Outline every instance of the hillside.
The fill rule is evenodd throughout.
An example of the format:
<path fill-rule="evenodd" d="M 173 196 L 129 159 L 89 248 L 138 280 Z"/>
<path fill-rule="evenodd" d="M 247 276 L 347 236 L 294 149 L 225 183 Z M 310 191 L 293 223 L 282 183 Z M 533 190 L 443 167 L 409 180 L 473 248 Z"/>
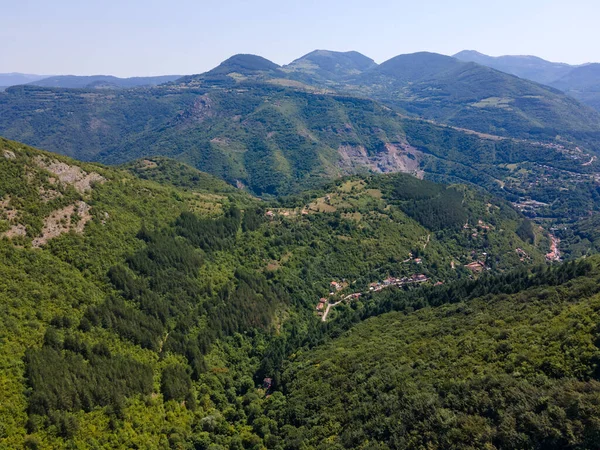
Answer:
<path fill-rule="evenodd" d="M 525 218 L 504 203 L 460 186 L 442 186 L 401 174 L 344 179 L 319 190 L 269 203 L 261 202 L 191 168 L 163 159 L 150 159 L 131 164 L 126 170 L 83 163 L 0 139 L 0 231 L 0 289 L 2 349 L 0 359 L 3 401 L 0 407 L 0 446 L 51 448 L 88 445 L 115 447 L 217 446 L 278 446 L 278 432 L 271 426 L 266 412 L 277 396 L 266 397 L 260 386 L 264 377 L 277 377 L 283 360 L 308 334 L 328 326 L 314 311 L 320 297 L 328 296 L 334 280 L 339 283 L 332 298 L 340 299 L 354 292 L 369 292 L 369 286 L 391 276 L 411 292 L 421 284 L 476 278 L 482 269 L 494 273 L 543 261 L 549 244 L 544 232 L 528 227 Z M 282 338 L 290 348 L 281 348 Z"/>
<path fill-rule="evenodd" d="M 355 325 L 339 337 L 311 351 L 297 353 L 290 358 L 282 378 L 286 400 L 280 399 L 269 413 L 286 419 L 279 422 L 284 447 L 300 442 L 309 447 L 346 448 L 527 448 L 537 449 L 596 448 L 600 431 L 600 386 L 598 364 L 600 360 L 598 262 L 596 257 L 592 264 L 584 262 L 521 280 L 520 287 L 511 279 L 489 279 L 486 288 L 440 302 L 444 293 L 451 293 L 453 288 L 441 287 L 429 296 L 436 306 L 432 307 L 423 299 L 403 301 L 404 294 L 398 291 L 379 301 L 383 314 Z M 400 312 L 386 312 L 385 306 L 395 301 Z"/>
<path fill-rule="evenodd" d="M 71 75 L 60 75 L 41 79 L 30 82 L 28 84 L 44 87 L 65 88 L 78 88 L 82 89 L 93 88 L 129 88 L 147 86 L 154 86 L 172 81 L 181 78 L 181 75 L 170 75 L 150 77 L 137 77 L 123 78 L 107 75 L 81 76 Z"/>
<path fill-rule="evenodd" d="M 238 87 L 205 87 L 197 80 L 147 89 L 111 91 L 50 89 L 33 87 L 12 87 L 0 96 L 0 134 L 74 157 L 113 164 L 159 155 L 175 158 L 256 194 L 270 196 L 298 192 L 340 176 L 358 173 L 404 172 L 446 183 L 467 183 L 479 186 L 526 208 L 533 204 L 532 216 L 573 219 L 596 209 L 594 175 L 599 164 L 594 152 L 564 140 L 551 144 L 481 134 L 404 117 L 374 101 L 347 96 L 320 93 L 249 81 L 236 83 Z"/>
<path fill-rule="evenodd" d="M 231 193 L 236 192 L 236 189 L 219 178 L 198 170 L 188 165 L 166 157 L 153 157 L 134 161 L 121 166 L 139 178 L 146 180 L 151 180 L 161 184 L 168 184 L 184 190 L 213 192 L 218 193 Z"/>
<path fill-rule="evenodd" d="M 573 97 L 582 103 L 600 111 L 600 64 L 587 64 L 576 66 L 560 63 L 553 63 L 534 56 L 510 56 L 492 57 L 473 51 L 463 51 L 453 56 L 463 61 L 470 61 L 527 79 L 548 85 L 558 89 Z"/>
<path fill-rule="evenodd" d="M 471 50 L 464 50 L 452 56 L 464 62 L 472 62 L 529 80 L 548 85 L 566 75 L 572 71 L 574 67 L 568 64 L 551 62 L 535 56 L 527 55 L 507 55 L 495 57 L 490 56 Z"/>
<path fill-rule="evenodd" d="M 357 77 L 349 83 L 345 89 L 381 100 L 416 115 L 452 125 L 471 129 L 479 132 L 506 136 L 552 140 L 559 134 L 578 140 L 585 140 L 589 134 L 597 140 L 600 127 L 600 115 L 557 90 L 473 63 L 463 62 L 451 57 L 425 52 L 408 55 L 400 55 Z"/>

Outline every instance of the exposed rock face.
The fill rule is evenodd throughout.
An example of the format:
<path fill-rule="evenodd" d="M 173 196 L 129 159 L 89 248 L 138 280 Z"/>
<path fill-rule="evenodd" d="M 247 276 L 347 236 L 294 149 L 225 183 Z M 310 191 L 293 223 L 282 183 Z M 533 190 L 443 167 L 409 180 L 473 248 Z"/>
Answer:
<path fill-rule="evenodd" d="M 72 230 L 78 233 L 83 233 L 85 226 L 92 218 L 89 212 L 91 207 L 83 201 L 79 201 L 74 205 L 70 205 L 64 208 L 52 212 L 50 216 L 46 217 L 44 221 L 44 226 L 41 235 L 35 238 L 32 242 L 32 246 L 38 248 L 47 243 L 48 241 Z M 73 224 L 73 219 L 74 213 L 77 213 L 78 221 Z"/>
<path fill-rule="evenodd" d="M 202 123 L 205 119 L 213 117 L 216 115 L 215 109 L 213 107 L 213 100 L 206 94 L 196 98 L 192 107 L 181 113 L 178 121 L 182 123 Z"/>
<path fill-rule="evenodd" d="M 390 173 L 399 172 L 412 174 L 419 178 L 423 178 L 423 172 L 419 167 L 422 156 L 421 152 L 406 143 L 386 143 L 384 151 L 381 151 L 374 155 L 368 155 L 367 151 L 364 146 L 341 145 L 338 149 L 340 157 L 340 167 L 344 173 L 350 174 L 365 169 L 375 173 Z"/>
<path fill-rule="evenodd" d="M 81 193 L 84 193 L 92 189 L 92 184 L 97 182 L 102 183 L 107 180 L 97 173 L 93 172 L 88 173 L 79 167 L 70 165 L 56 160 L 48 159 L 41 157 L 37 157 L 34 161 L 39 167 L 48 171 L 55 175 L 61 183 L 74 186 L 77 191 Z"/>
<path fill-rule="evenodd" d="M 45 189 L 44 187 L 40 187 L 39 189 L 39 193 L 42 200 L 42 201 L 46 203 L 55 199 L 64 196 L 59 191 L 52 189 Z"/>
<path fill-rule="evenodd" d="M 8 230 L 0 234 L 0 238 L 3 237 L 11 238 L 23 236 L 26 236 L 27 233 L 26 228 L 24 225 L 18 224 L 19 225 L 14 225 Z"/>
<path fill-rule="evenodd" d="M 9 150 L 4 150 L 3 153 L 4 158 L 9 159 L 15 159 L 16 157 L 15 153 Z"/>
<path fill-rule="evenodd" d="M 6 198 L 1 200 L 0 201 L 0 219 L 4 218 L 8 220 L 12 220 L 16 218 L 18 214 L 18 211 L 10 206 L 11 200 L 10 196 Z"/>

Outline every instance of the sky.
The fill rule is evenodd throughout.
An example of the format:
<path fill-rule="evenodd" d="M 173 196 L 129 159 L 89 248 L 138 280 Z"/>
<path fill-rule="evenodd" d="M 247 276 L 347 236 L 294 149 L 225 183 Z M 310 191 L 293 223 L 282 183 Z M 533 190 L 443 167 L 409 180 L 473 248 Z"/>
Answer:
<path fill-rule="evenodd" d="M 201 73 L 214 67 L 234 53 L 259 54 L 279 64 L 285 64 L 315 49 L 344 51 L 357 50 L 380 63 L 398 54 L 427 51 L 451 55 L 463 49 L 471 49 L 495 56 L 506 54 L 532 54 L 549 60 L 574 64 L 600 61 L 598 23 L 600 4 L 599 0 L 410 0 L 299 0 L 294 1 L 256 0 L 101 0 L 0 0 L 0 73 L 15 72 L 42 74 L 110 74 L 118 76 L 139 76 Z"/>

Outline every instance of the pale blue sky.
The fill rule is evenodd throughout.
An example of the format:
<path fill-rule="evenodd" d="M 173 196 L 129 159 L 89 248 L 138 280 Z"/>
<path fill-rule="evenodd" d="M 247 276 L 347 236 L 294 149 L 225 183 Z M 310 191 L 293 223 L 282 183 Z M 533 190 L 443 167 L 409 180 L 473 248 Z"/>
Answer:
<path fill-rule="evenodd" d="M 357 50 L 380 62 L 399 54 L 425 50 L 452 55 L 462 49 L 475 49 L 488 54 L 532 54 L 555 61 L 578 63 L 600 60 L 600 0 L 498 0 L 494 1 L 480 0 L 309 0 L 287 1 L 263 0 L 169 0 L 0 0 L 0 72 L 17 72 L 55 74 L 112 74 L 120 76 L 199 73 L 208 70 L 236 52 L 259 54 L 279 64 L 284 64 L 314 49 Z"/>

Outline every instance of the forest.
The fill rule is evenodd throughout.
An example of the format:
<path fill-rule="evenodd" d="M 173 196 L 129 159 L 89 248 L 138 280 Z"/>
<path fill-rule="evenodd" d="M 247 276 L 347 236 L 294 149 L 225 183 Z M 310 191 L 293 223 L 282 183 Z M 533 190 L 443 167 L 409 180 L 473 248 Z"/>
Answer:
<path fill-rule="evenodd" d="M 493 446 L 497 448 L 592 448 L 597 436 L 598 380 L 598 262 L 595 257 L 562 264 L 547 264 L 548 235 L 507 202 L 464 185 L 443 185 L 402 174 L 348 176 L 290 196 L 259 200 L 189 166 L 166 159 L 150 158 L 117 169 L 77 161 L 0 139 L 6 157 L 0 158 L 1 187 L 0 290 L 1 367 L 0 448 L 55 448 L 291 449 L 300 448 L 455 448 Z M 410 277 L 422 275 L 427 282 L 371 291 L 369 286 L 391 277 Z M 323 296 L 331 303 L 340 299 L 325 321 L 315 307 Z M 89 207 L 80 212 L 68 208 L 83 203 Z M 481 264 L 481 273 L 468 268 L 471 263 Z"/>

